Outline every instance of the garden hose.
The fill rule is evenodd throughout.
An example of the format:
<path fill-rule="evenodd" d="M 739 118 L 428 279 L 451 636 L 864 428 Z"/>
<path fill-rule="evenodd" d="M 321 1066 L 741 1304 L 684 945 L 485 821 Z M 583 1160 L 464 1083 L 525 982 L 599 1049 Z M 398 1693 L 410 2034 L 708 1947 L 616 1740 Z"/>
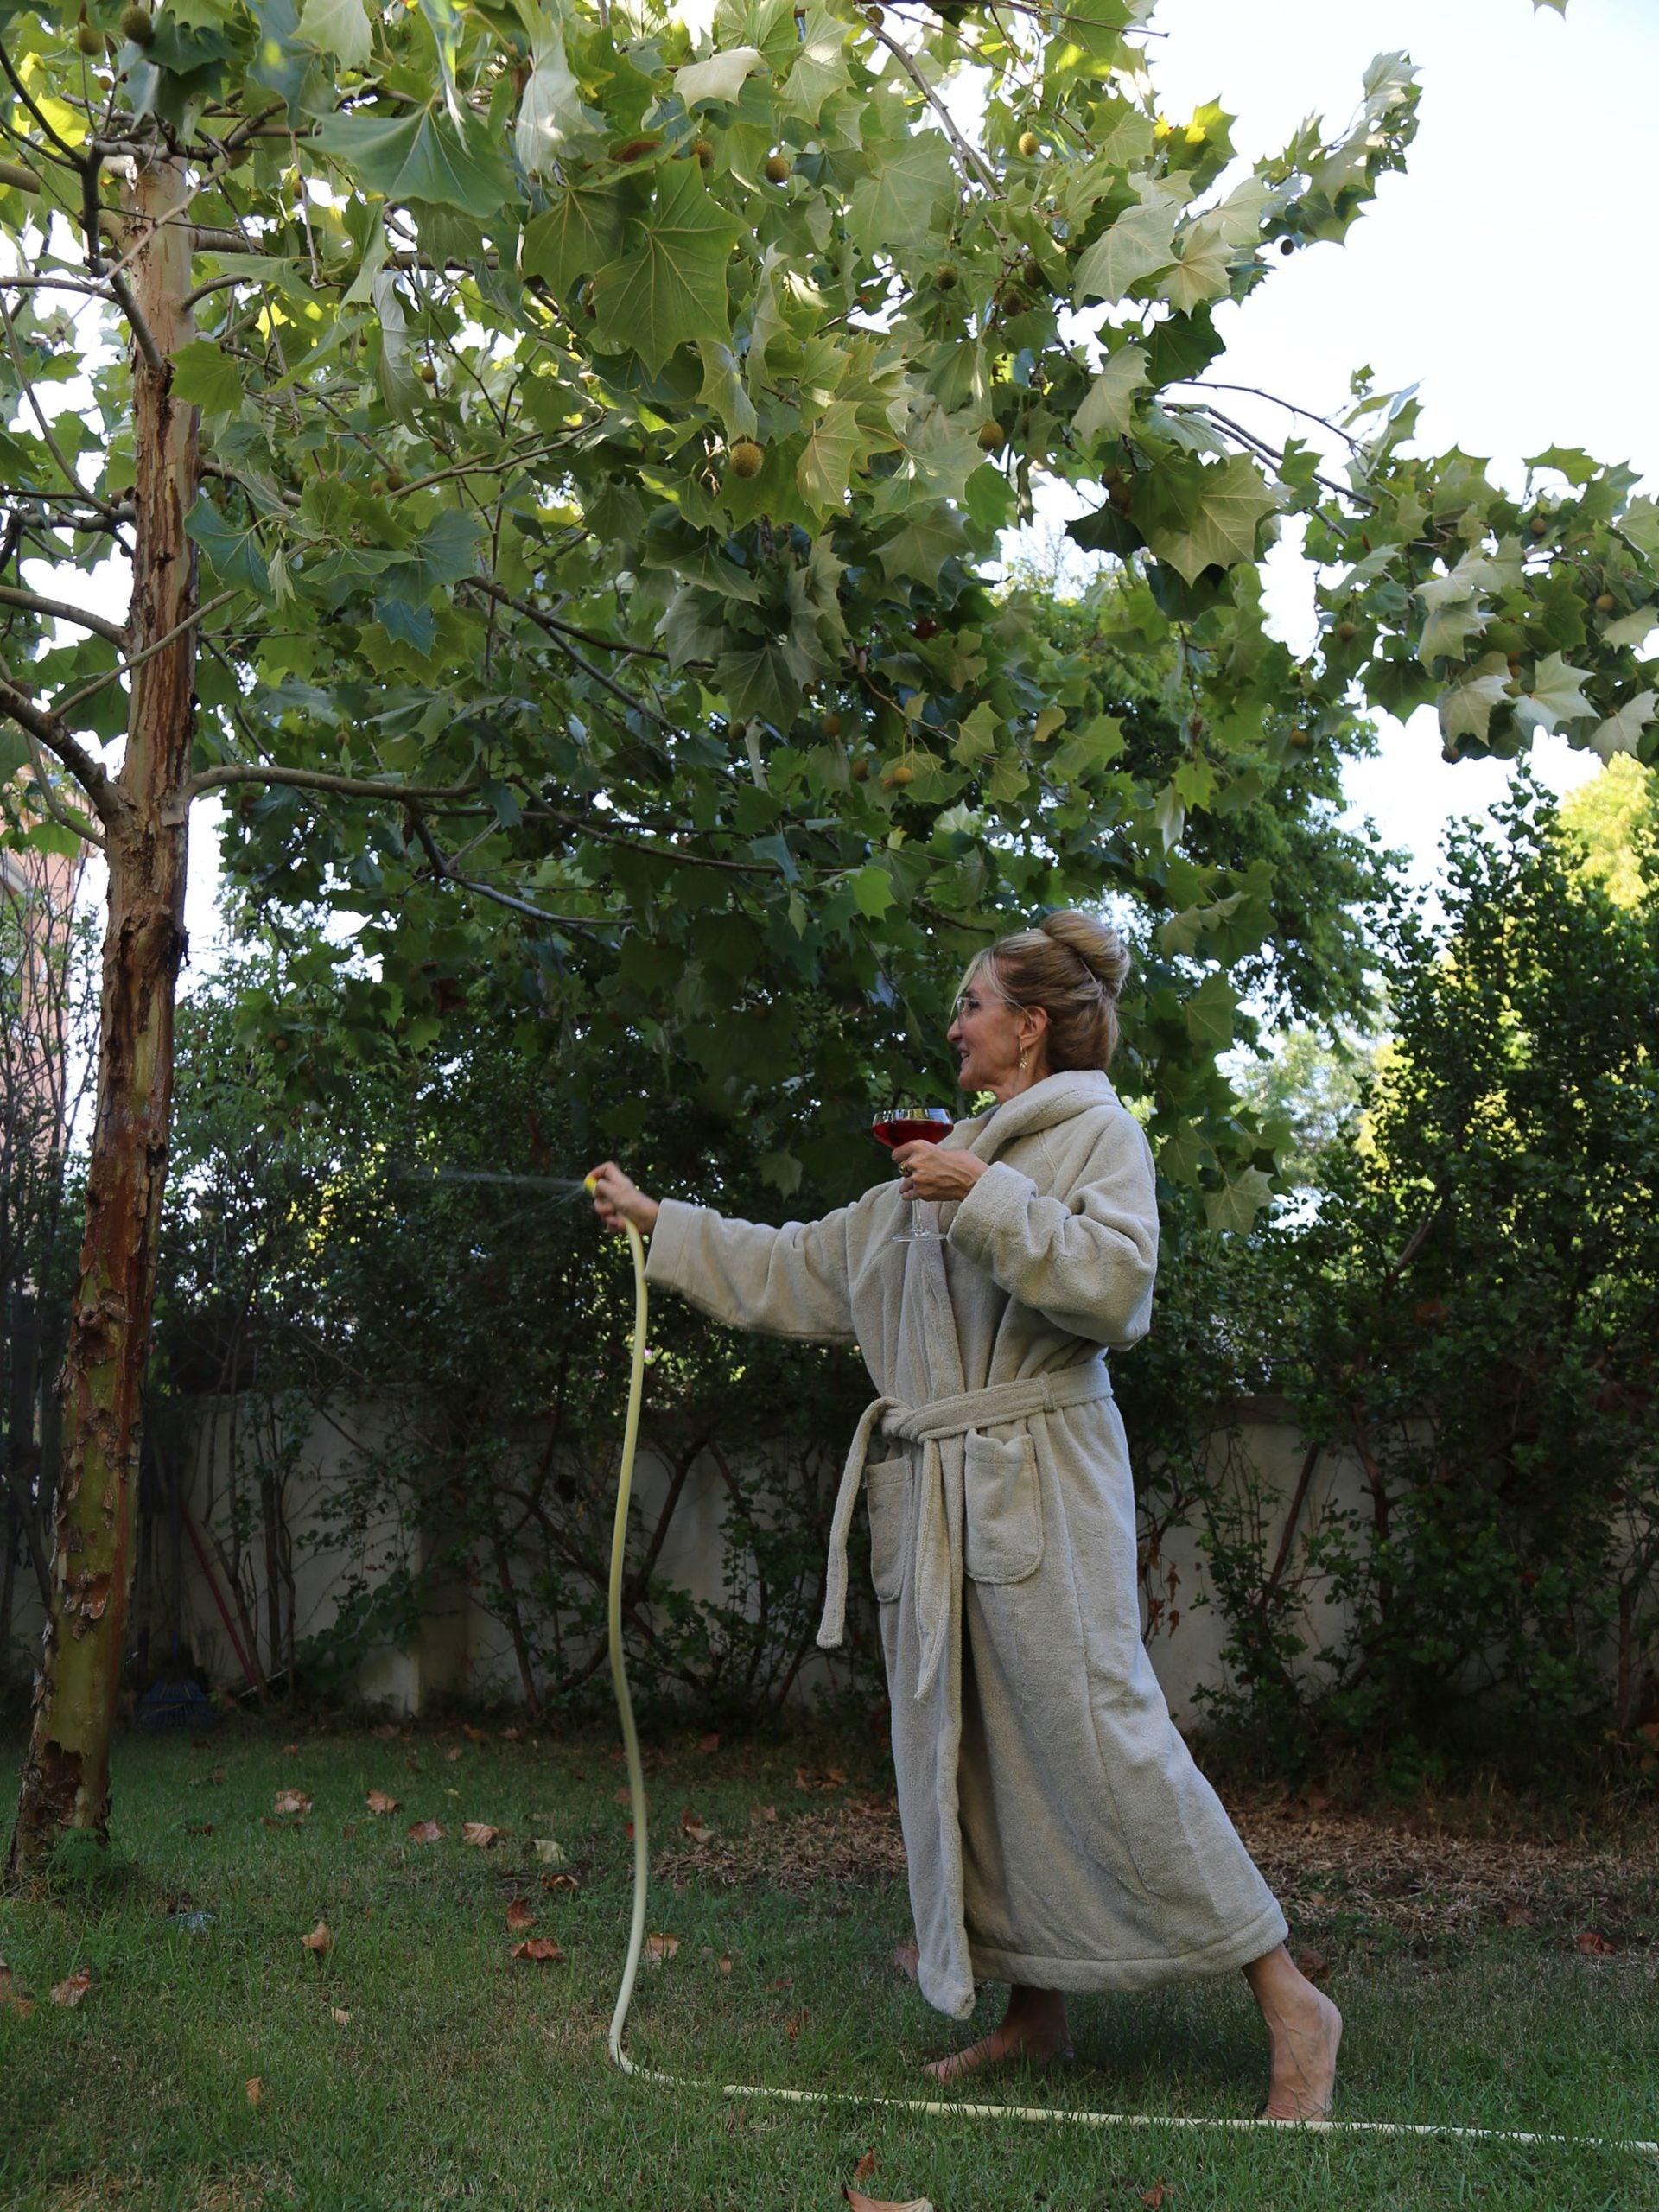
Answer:
<path fill-rule="evenodd" d="M 1107 2113 L 1005 2104 L 883 2096 L 858 2092 L 715 2082 L 713 2078 L 681 2076 L 636 2064 L 625 2051 L 623 2039 L 644 1945 L 649 1884 L 648 1815 L 643 1770 L 624 1651 L 622 1598 L 632 1485 L 643 1396 L 648 1307 L 645 1248 L 637 1226 L 625 1220 L 633 1263 L 635 1308 L 628 1395 L 614 1518 L 608 1589 L 609 1658 L 628 1774 L 633 1846 L 632 1901 L 626 1959 L 609 2031 L 608 2052 L 616 2067 L 631 2077 L 672 2088 L 712 2089 L 724 2097 L 819 2106 L 846 2106 L 960 2119 L 1001 2119 L 1075 2126 L 1233 2131 L 1299 2127 L 1313 2131 L 1486 2140 L 1636 2151 L 1659 2156 L 1659 2141 L 1605 2139 L 1446 2124 L 1324 2120 L 1292 2122 L 1241 2117 Z M 590 1174 L 583 1185 L 591 1196 L 596 1185 Z"/>

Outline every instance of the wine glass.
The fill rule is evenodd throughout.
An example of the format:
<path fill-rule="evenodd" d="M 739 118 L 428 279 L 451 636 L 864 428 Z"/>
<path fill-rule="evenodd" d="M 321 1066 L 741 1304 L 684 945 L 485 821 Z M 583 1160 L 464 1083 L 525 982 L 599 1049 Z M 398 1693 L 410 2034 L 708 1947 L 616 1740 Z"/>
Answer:
<path fill-rule="evenodd" d="M 888 1150 L 915 1141 L 939 1143 L 955 1125 L 949 1110 L 938 1106 L 906 1103 L 879 1109 L 873 1117 L 872 1135 Z M 910 1200 L 910 1226 L 895 1233 L 892 1241 L 906 1242 L 944 1241 L 938 1227 L 926 1224 L 922 1212 L 923 1200 Z"/>

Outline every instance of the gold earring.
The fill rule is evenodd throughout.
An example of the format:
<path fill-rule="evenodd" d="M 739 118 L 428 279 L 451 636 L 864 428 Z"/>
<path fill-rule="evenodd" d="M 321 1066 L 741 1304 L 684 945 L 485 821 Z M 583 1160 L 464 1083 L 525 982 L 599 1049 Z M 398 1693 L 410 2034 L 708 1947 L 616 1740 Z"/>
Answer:
<path fill-rule="evenodd" d="M 1023 1072 L 1026 1069 L 1027 1059 L 1027 1052 L 1023 1048 L 1019 1058 L 1019 1070 Z"/>

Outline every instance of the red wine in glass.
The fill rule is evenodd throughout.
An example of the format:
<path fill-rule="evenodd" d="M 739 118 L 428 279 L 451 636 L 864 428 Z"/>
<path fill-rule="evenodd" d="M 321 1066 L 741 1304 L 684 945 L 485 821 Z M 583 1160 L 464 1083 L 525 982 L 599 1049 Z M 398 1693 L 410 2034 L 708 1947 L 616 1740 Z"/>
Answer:
<path fill-rule="evenodd" d="M 873 1117 L 872 1135 L 888 1150 L 914 1141 L 940 1142 L 954 1126 L 953 1117 L 943 1107 L 911 1103 L 903 1103 L 878 1110 Z M 913 1198 L 910 1203 L 910 1224 L 896 1234 L 892 1241 L 906 1242 L 943 1241 L 938 1227 L 928 1225 L 921 1210 L 924 1201 Z"/>

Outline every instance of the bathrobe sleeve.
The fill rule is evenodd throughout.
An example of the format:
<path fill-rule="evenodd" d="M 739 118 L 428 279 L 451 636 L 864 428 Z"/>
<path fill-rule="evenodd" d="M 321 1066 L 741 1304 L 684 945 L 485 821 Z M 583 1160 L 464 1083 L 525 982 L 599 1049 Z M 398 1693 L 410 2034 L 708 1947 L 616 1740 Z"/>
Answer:
<path fill-rule="evenodd" d="M 1154 1173 L 1150 1147 L 1135 1117 L 1119 1107 L 1103 1125 L 1081 1180 L 1065 1200 L 1042 1194 L 1032 1179 L 1003 1160 L 992 1162 L 959 1203 L 948 1233 L 950 1245 L 984 1268 L 1009 1295 L 1069 1333 L 1109 1347 L 1127 1348 L 1148 1332 L 1159 1245 Z"/>
<path fill-rule="evenodd" d="M 812 1223 L 789 1222 L 779 1228 L 722 1217 L 712 1209 L 672 1199 L 663 1200 L 648 1243 L 647 1281 L 675 1290 L 699 1309 L 729 1325 L 772 1335 L 815 1341 L 856 1343 L 850 1295 L 848 1224 L 853 1208 L 842 1207 Z"/>

